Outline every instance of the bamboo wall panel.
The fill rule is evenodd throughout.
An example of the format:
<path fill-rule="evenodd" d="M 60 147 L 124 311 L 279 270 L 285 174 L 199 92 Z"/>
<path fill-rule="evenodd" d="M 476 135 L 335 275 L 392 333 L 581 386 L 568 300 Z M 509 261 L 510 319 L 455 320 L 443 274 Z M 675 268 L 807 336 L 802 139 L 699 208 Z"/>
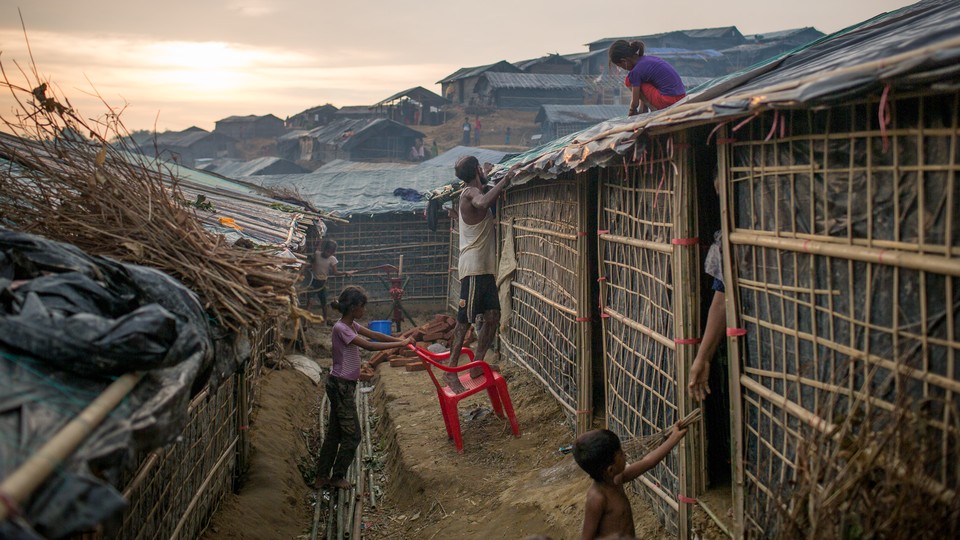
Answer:
<path fill-rule="evenodd" d="M 813 111 L 766 112 L 734 133 L 733 160 L 727 177 L 732 278 L 741 324 L 747 333 L 740 339 L 745 481 L 744 506 L 747 533 L 771 537 L 780 533 L 779 507 L 788 503 L 795 477 L 798 448 L 811 426 L 819 431 L 856 417 L 866 430 L 880 428 L 903 403 L 923 403 L 929 441 L 939 458 L 918 465 L 917 472 L 955 492 L 958 488 L 960 448 L 956 414 L 960 384 L 958 364 L 960 321 L 960 194 L 957 189 L 960 148 L 958 144 L 958 94 L 902 96 L 889 102 L 890 125 L 878 125 L 879 98 Z"/>
<path fill-rule="evenodd" d="M 679 419 L 676 351 L 674 341 L 673 239 L 675 229 L 674 202 L 677 171 L 665 136 L 645 142 L 635 161 L 601 170 L 599 203 L 601 304 L 605 315 L 603 326 L 607 427 L 625 439 L 649 436 L 673 424 Z M 642 488 L 668 529 L 674 533 L 679 531 L 677 507 L 674 498 L 679 492 L 680 457 L 674 452 L 644 476 L 659 486 L 659 490 Z"/>
<path fill-rule="evenodd" d="M 404 299 L 417 300 L 432 300 L 442 304 L 448 298 L 450 250 L 450 229 L 449 220 L 444 214 L 438 222 L 437 232 L 430 231 L 423 215 L 410 213 L 367 216 L 353 216 L 348 224 L 330 223 L 326 237 L 338 242 L 337 257 L 339 261 L 338 268 L 343 271 L 364 269 L 384 264 L 399 265 L 399 257 L 403 254 L 403 277 L 409 280 L 404 290 Z M 334 277 L 328 283 L 328 299 L 332 302 L 346 285 L 358 285 L 364 288 L 372 302 L 392 300 L 381 279 L 386 276 L 385 272 L 369 270 L 351 277 Z"/>
<path fill-rule="evenodd" d="M 501 337 L 505 350 L 537 376 L 571 414 L 576 414 L 579 402 L 581 363 L 578 353 L 578 307 L 580 255 L 578 251 L 577 225 L 580 221 L 577 182 L 568 176 L 551 182 L 533 182 L 507 190 L 497 216 L 514 218 L 514 247 L 518 264 L 511 293 L 513 316 L 508 329 Z"/>

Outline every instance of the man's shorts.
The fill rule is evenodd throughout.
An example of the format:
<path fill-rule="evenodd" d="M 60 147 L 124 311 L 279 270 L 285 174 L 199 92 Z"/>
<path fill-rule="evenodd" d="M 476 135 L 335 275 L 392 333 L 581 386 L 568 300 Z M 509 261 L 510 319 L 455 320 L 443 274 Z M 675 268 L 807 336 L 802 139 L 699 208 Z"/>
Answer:
<path fill-rule="evenodd" d="M 315 281 L 311 284 L 313 289 L 312 295 L 319 305 L 322 306 L 326 305 L 328 300 L 327 293 L 326 280 L 321 281 Z"/>
<path fill-rule="evenodd" d="M 461 280 L 461 290 L 457 321 L 465 324 L 474 322 L 477 315 L 489 310 L 500 310 L 499 297 L 495 277 L 491 274 L 467 276 Z"/>

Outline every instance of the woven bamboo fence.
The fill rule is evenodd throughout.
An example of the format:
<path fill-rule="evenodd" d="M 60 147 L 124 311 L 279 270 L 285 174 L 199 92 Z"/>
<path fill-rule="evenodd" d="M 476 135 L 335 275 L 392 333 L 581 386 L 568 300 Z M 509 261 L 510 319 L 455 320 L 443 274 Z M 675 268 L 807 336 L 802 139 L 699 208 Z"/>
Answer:
<path fill-rule="evenodd" d="M 660 136 L 640 141 L 637 153 L 622 166 L 600 169 L 599 224 L 599 276 L 603 331 L 607 427 L 626 439 L 647 437 L 664 429 L 692 410 L 685 388 L 684 376 L 695 352 L 693 339 L 699 336 L 699 263 L 696 214 L 697 195 L 688 151 L 679 142 L 684 134 Z M 700 436 L 694 429 L 677 451 L 640 479 L 640 485 L 668 529 L 685 537 L 689 523 L 687 506 L 678 502 L 678 495 L 693 496 L 703 485 L 700 467 L 695 465 L 701 446 L 697 441 Z"/>
<path fill-rule="evenodd" d="M 189 420 L 178 441 L 174 444 L 137 457 L 138 464 L 134 472 L 122 481 L 122 493 L 129 503 L 118 530 L 111 532 L 110 538 L 125 539 L 171 539 L 200 537 L 224 496 L 235 488 L 237 480 L 249 464 L 249 443 L 247 434 L 265 354 L 271 348 L 276 328 L 258 330 L 251 335 L 251 354 L 243 369 L 230 375 L 212 392 L 205 388 L 190 401 Z M 98 540 L 108 537 L 101 531 L 75 537 L 79 540 Z"/>
<path fill-rule="evenodd" d="M 743 427 L 736 436 L 743 467 L 738 473 L 744 492 L 736 493 L 747 536 L 780 537 L 791 531 L 784 515 L 804 517 L 795 497 L 807 481 L 822 498 L 824 486 L 855 468 L 850 452 L 811 479 L 809 456 L 830 453 L 830 444 L 807 452 L 811 439 L 835 440 L 854 421 L 854 432 L 865 434 L 893 424 L 906 408 L 917 407 L 908 424 L 916 427 L 920 444 L 897 444 L 888 450 L 886 461 L 874 457 L 868 470 L 873 486 L 900 478 L 896 497 L 915 495 L 924 501 L 916 507 L 936 510 L 938 517 L 914 533 L 956 518 L 960 470 L 960 431 L 958 427 L 960 303 L 960 196 L 957 185 L 960 163 L 959 92 L 905 94 L 886 101 L 887 94 L 815 110 L 769 111 L 729 133 L 720 155 L 720 174 L 727 180 L 722 194 L 728 212 L 724 223 L 727 284 L 727 325 L 743 336 L 731 340 L 731 358 L 741 358 L 734 412 Z M 872 512 L 891 520 L 897 507 L 883 513 L 884 497 L 867 495 L 865 502 L 846 499 L 864 531 L 878 525 L 866 522 Z"/>
<path fill-rule="evenodd" d="M 591 365 L 589 324 L 589 304 L 585 296 L 589 289 L 584 286 L 583 276 L 590 273 L 583 267 L 586 261 L 583 235 L 577 233 L 586 230 L 586 210 L 580 201 L 587 184 L 568 175 L 551 182 L 535 182 L 512 188 L 506 192 L 498 211 L 499 220 L 512 219 L 517 268 L 511 286 L 512 318 L 507 331 L 500 336 L 503 350 L 537 377 L 575 420 L 577 433 L 589 429 L 592 418 L 591 399 Z"/>
<path fill-rule="evenodd" d="M 347 224 L 329 223 L 327 237 L 338 242 L 337 257 L 339 261 L 338 267 L 341 271 L 362 270 L 385 264 L 399 266 L 400 256 L 403 256 L 403 279 L 409 280 L 404 288 L 403 300 L 418 301 L 430 301 L 442 305 L 448 300 L 450 246 L 449 219 L 444 215 L 438 222 L 437 232 L 431 231 L 422 215 L 410 213 L 404 214 L 391 213 L 368 216 L 355 215 Z M 381 270 L 365 270 L 351 277 L 333 277 L 328 282 L 328 298 L 332 301 L 346 285 L 358 285 L 366 289 L 372 303 L 393 302 L 382 279 L 388 276 Z"/>

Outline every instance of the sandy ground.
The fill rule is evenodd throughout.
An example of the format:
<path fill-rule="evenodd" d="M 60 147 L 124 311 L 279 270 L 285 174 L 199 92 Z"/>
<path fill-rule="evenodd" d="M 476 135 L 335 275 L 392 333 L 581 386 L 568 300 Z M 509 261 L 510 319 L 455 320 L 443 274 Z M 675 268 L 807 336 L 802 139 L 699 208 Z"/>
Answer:
<path fill-rule="evenodd" d="M 465 452 L 459 455 L 445 433 L 434 388 L 426 372 L 409 372 L 382 364 L 376 382 L 381 403 L 376 409 L 381 437 L 379 444 L 386 452 L 387 462 L 380 480 L 386 495 L 376 509 L 364 508 L 364 538 L 455 539 L 523 538 L 540 533 L 556 540 L 579 538 L 585 493 L 590 480 L 559 447 L 572 443 L 572 436 L 559 405 L 522 367 L 502 364 L 522 433 L 520 438 L 513 437 L 508 424 L 491 413 L 472 419 L 468 412 L 475 408 L 490 409 L 485 392 L 462 401 L 460 406 Z M 306 440 L 319 391 L 308 378 L 294 371 L 269 372 L 262 380 L 260 402 L 252 427 L 254 454 L 251 468 L 241 493 L 227 497 L 204 538 L 298 538 L 309 533 L 311 495 L 297 466 L 306 451 Z M 645 502 L 633 496 L 637 537 L 653 539 L 669 538 Z M 309 333 L 313 351 L 329 351 L 329 330 L 323 327 Z M 329 357 L 320 357 L 318 363 L 329 366 Z"/>
<path fill-rule="evenodd" d="M 238 494 L 228 494 L 204 535 L 205 539 L 265 539 L 269 538 L 288 539 L 301 535 L 308 526 L 312 517 L 312 510 L 309 503 L 310 491 L 303 481 L 297 462 L 305 457 L 306 447 L 303 432 L 312 429 L 315 419 L 312 415 L 318 390 L 307 377 L 293 370 L 266 371 L 259 387 L 258 406 L 255 410 L 250 432 L 252 453 L 251 464 Z"/>

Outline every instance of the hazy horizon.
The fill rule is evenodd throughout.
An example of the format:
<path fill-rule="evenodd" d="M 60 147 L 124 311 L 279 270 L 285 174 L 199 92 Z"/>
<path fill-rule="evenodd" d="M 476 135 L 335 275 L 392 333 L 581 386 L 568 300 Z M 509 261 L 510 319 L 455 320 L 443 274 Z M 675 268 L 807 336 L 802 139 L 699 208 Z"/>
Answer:
<path fill-rule="evenodd" d="M 811 26 L 828 34 L 875 16 L 914 3 L 901 0 L 853 0 L 842 3 L 819 0 L 779 5 L 759 0 L 730 0 L 719 9 L 703 1 L 682 0 L 635 9 L 635 14 L 625 14 L 625 2 L 595 1 L 588 9 L 539 0 L 522 3 L 492 0 L 479 4 L 432 0 L 405 7 L 377 0 L 321 6 L 308 0 L 211 0 L 204 2 L 169 0 L 161 8 L 109 0 L 69 1 L 37 0 L 25 6 L 11 0 L 0 0 L 0 59 L 13 83 L 25 84 L 14 62 L 25 68 L 29 62 L 18 6 L 39 73 L 55 84 L 86 117 L 107 112 L 93 92 L 97 91 L 112 107 L 126 107 L 122 116 L 126 129 L 182 130 L 193 125 L 212 130 L 215 121 L 232 115 L 271 114 L 283 118 L 326 102 L 341 106 L 372 104 L 407 88 L 422 86 L 440 94 L 436 81 L 463 67 L 587 51 L 586 43 L 607 37 L 644 35 L 683 29 L 736 26 L 746 35 Z M 8 92 L 0 96 L 0 115 L 8 118 L 14 105 Z"/>

